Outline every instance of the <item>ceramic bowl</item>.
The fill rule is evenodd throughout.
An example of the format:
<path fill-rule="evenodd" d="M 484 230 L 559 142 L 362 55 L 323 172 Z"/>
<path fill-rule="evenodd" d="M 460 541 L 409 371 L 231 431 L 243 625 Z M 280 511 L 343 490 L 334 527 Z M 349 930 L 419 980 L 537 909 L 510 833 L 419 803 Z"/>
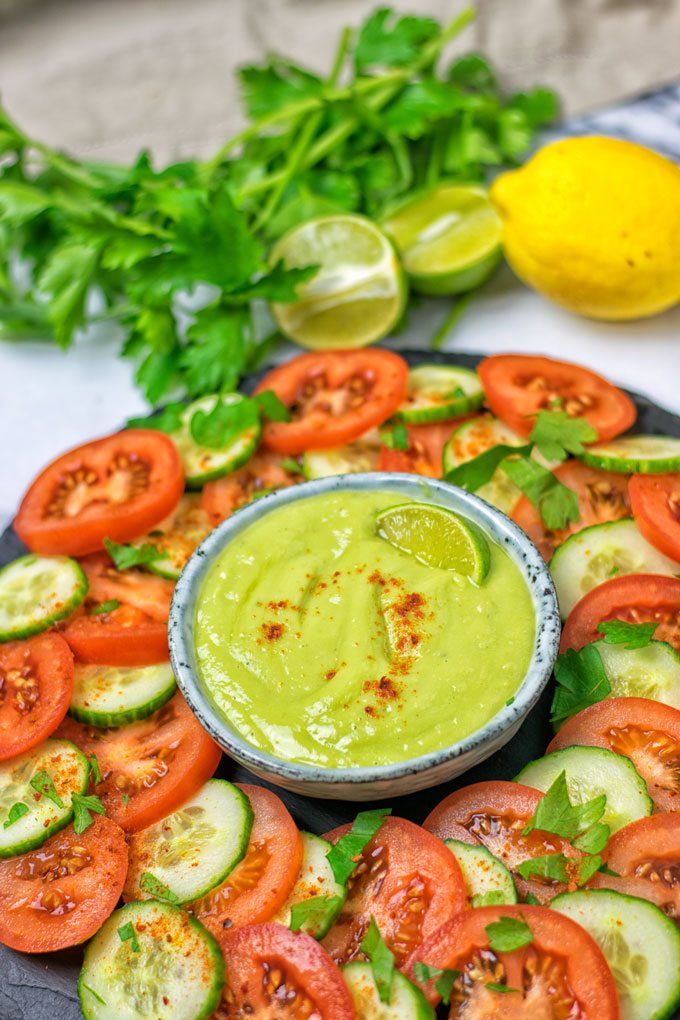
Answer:
<path fill-rule="evenodd" d="M 423 789 L 456 777 L 500 749 L 516 732 L 550 678 L 560 639 L 560 619 L 554 586 L 545 562 L 532 542 L 507 516 L 478 497 L 445 482 L 408 474 L 378 472 L 328 477 L 275 491 L 244 507 L 217 527 L 193 554 L 182 573 L 175 590 L 169 620 L 170 656 L 179 686 L 201 724 L 228 755 L 260 777 L 292 791 L 315 797 L 360 801 L 395 797 Z M 254 522 L 284 505 L 320 494 L 353 490 L 389 491 L 402 498 L 438 504 L 471 519 L 502 547 L 521 570 L 535 606 L 536 634 L 532 658 L 515 698 L 480 729 L 442 749 L 394 764 L 349 768 L 329 768 L 288 762 L 254 747 L 234 730 L 216 708 L 199 675 L 194 650 L 194 626 L 196 599 L 206 574 L 221 551 Z"/>

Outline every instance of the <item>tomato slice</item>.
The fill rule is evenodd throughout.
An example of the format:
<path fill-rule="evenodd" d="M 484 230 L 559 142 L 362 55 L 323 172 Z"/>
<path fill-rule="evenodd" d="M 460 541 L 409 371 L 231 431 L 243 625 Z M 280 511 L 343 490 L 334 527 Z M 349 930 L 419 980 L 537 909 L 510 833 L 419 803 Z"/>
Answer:
<path fill-rule="evenodd" d="M 629 481 L 629 493 L 634 517 L 641 532 L 648 541 L 666 555 L 680 563 L 680 472 L 660 475 L 634 475 Z"/>
<path fill-rule="evenodd" d="M 227 930 L 267 921 L 283 906 L 298 876 L 302 862 L 303 845 L 301 836 L 293 819 L 280 798 L 265 788 L 247 784 L 237 784 L 249 799 L 255 815 L 247 854 L 223 883 L 202 899 L 190 905 L 189 910 L 220 940 Z"/>
<path fill-rule="evenodd" d="M 284 1017 L 288 1020 L 355 1020 L 355 1009 L 349 992 L 339 969 L 319 944 L 304 932 L 292 932 L 281 924 L 256 924 L 221 932 L 219 938 L 226 962 L 226 984 L 221 1003 L 212 1020 L 237 1020 L 249 1016 L 262 1020 L 277 1020 Z"/>
<path fill-rule="evenodd" d="M 315 449 L 327 449 L 345 444 L 391 416 L 406 398 L 409 365 L 398 355 L 385 349 L 370 348 L 362 350 L 348 350 L 313 352 L 301 355 L 277 367 L 263 378 L 256 391 L 273 390 L 291 412 L 291 422 L 268 422 L 263 433 L 264 444 L 271 449 L 284 454 L 296 454 Z"/>
<path fill-rule="evenodd" d="M 202 728 L 181 695 L 177 693 L 160 709 L 146 719 L 115 729 L 97 729 L 66 717 L 57 734 L 71 741 L 87 755 L 96 755 L 103 779 L 94 790 L 102 801 L 109 816 L 128 832 L 133 832 L 150 825 L 174 811 L 193 795 L 213 774 L 221 758 L 221 750 Z"/>
<path fill-rule="evenodd" d="M 564 626 L 561 643 L 561 651 L 570 648 L 580 649 L 586 644 L 602 638 L 597 628 L 602 621 L 617 619 L 632 623 L 654 622 L 658 624 L 654 635 L 655 639 L 667 642 L 680 652 L 680 579 L 661 575 L 647 574 L 631 574 L 613 578 L 590 591 L 574 606 Z"/>
<path fill-rule="evenodd" d="M 451 992 L 450 1020 L 556 1020 L 619 1020 L 620 1013 L 614 978 L 598 945 L 580 925 L 546 907 L 525 905 L 479 907 L 463 912 L 443 926 L 410 960 L 410 977 L 415 978 L 413 966 L 419 961 L 440 969 L 452 969 L 460 972 Z M 531 943 L 511 952 L 492 951 L 486 928 L 503 918 L 520 919 L 529 926 L 533 937 Z M 432 979 L 424 988 L 433 1004 L 440 999 Z"/>
<path fill-rule="evenodd" d="M 74 672 L 73 655 L 67 643 L 57 633 L 46 633 L 24 640 L 0 645 L 0 762 L 34 747 L 52 734 L 66 715 L 72 697 Z"/>
<path fill-rule="evenodd" d="M 589 706 L 566 722 L 549 745 L 547 753 L 573 745 L 603 747 L 629 758 L 645 781 L 656 810 L 669 812 L 680 811 L 680 711 L 668 705 L 650 699 L 634 698 L 611 698 Z"/>
<path fill-rule="evenodd" d="M 24 497 L 14 522 L 15 530 L 32 551 L 45 554 L 64 554 L 79 556 L 102 549 L 104 537 L 123 543 L 142 535 L 171 512 L 182 495 L 184 484 L 180 457 L 172 441 L 162 433 L 149 430 L 127 430 L 74 448 L 51 462 L 31 485 Z"/>
<path fill-rule="evenodd" d="M 523 837 L 522 832 L 543 796 L 542 792 L 518 783 L 503 781 L 487 781 L 469 785 L 452 793 L 436 806 L 423 823 L 423 827 L 443 839 L 455 838 L 464 842 L 483 845 L 512 872 L 517 888 L 524 898 L 529 892 L 544 904 L 567 888 L 565 884 L 537 877 L 526 880 L 516 870 L 520 862 L 532 858 L 559 852 L 578 863 L 582 855 L 567 841 L 551 833 L 535 830 Z"/>
<path fill-rule="evenodd" d="M 0 862 L 0 942 L 22 952 L 34 953 L 51 952 L 80 944 L 95 933 L 115 908 L 121 894 L 128 866 L 127 846 L 122 828 L 106 817 L 93 814 L 93 823 L 78 836 L 72 825 L 53 836 L 38 849 Z"/>
<path fill-rule="evenodd" d="M 89 585 L 88 595 L 77 613 L 66 622 L 63 628 L 63 635 L 78 661 L 97 664 L 134 666 L 151 665 L 168 659 L 167 623 L 174 585 L 171 581 L 134 569 L 118 572 L 106 554 L 95 554 L 84 559 L 81 564 L 87 576 Z M 110 602 L 118 603 L 117 607 L 107 612 L 98 612 L 99 607 Z"/>
<path fill-rule="evenodd" d="M 340 914 L 322 943 L 336 963 L 346 963 L 355 959 L 365 959 L 360 947 L 373 915 L 384 939 L 394 954 L 396 965 L 400 968 L 408 956 L 443 923 L 465 907 L 465 885 L 457 861 L 441 841 L 410 821 L 392 816 L 387 817 L 374 837 L 366 846 L 348 882 L 348 897 Z M 350 828 L 346 826 L 330 834 L 334 842 Z"/>
<path fill-rule="evenodd" d="M 577 494 L 580 519 L 559 530 L 549 530 L 537 510 L 525 496 L 521 497 L 511 513 L 511 517 L 535 543 L 545 560 L 549 561 L 556 547 L 562 543 L 571 535 L 591 525 L 617 520 L 631 515 L 627 486 L 628 476 L 599 470 L 575 460 L 569 460 L 552 471 L 560 482 Z"/>
<path fill-rule="evenodd" d="M 600 442 L 612 439 L 630 427 L 636 421 L 636 409 L 632 400 L 622 391 L 602 377 L 588 369 L 574 364 L 540 356 L 507 354 L 492 356 L 481 361 L 477 369 L 486 397 L 486 402 L 495 415 L 520 434 L 528 435 L 533 427 L 535 415 L 541 410 L 561 409 L 571 416 L 584 418 L 596 429 Z"/>
<path fill-rule="evenodd" d="M 610 839 L 605 852 L 605 863 L 616 875 L 597 872 L 588 885 L 595 888 L 609 888 L 630 895 L 641 897 L 654 903 L 680 925 L 680 814 L 660 813 L 634 821 L 616 832 Z"/>
<path fill-rule="evenodd" d="M 377 466 L 380 471 L 416 473 L 431 477 L 443 477 L 443 449 L 455 429 L 469 416 L 450 421 L 406 426 L 409 439 L 409 444 L 407 450 L 393 449 L 386 447 L 381 448 Z"/>
<path fill-rule="evenodd" d="M 260 450 L 240 469 L 205 485 L 202 494 L 202 504 L 214 525 L 227 518 L 237 509 L 270 490 L 288 487 L 303 480 L 302 471 L 292 472 L 281 464 L 282 456 L 269 451 Z"/>

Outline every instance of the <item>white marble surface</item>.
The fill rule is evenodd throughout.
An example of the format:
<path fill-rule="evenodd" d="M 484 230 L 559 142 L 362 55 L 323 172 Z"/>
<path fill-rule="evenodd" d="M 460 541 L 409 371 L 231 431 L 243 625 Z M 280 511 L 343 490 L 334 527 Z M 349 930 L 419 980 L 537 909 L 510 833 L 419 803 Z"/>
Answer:
<path fill-rule="evenodd" d="M 9 519 L 25 487 L 45 462 L 66 448 L 116 428 L 129 416 L 143 412 L 144 403 L 132 380 L 132 366 L 117 356 L 118 345 L 112 338 L 78 342 L 66 355 L 52 347 L 35 344 L 0 344 L 1 422 L 5 439 L 0 446 L 0 524 Z M 653 319 L 621 324 L 597 323 L 568 314 L 527 290 L 505 268 L 470 307 L 445 346 L 446 351 L 532 351 L 580 362 L 680 413 L 680 306 Z M 608 133 L 637 138 L 680 159 L 680 85 L 626 107 L 620 107 L 569 127 L 576 131 L 604 129 Z M 445 302 L 434 302 L 421 307 L 394 346 L 425 346 L 447 308 Z"/>

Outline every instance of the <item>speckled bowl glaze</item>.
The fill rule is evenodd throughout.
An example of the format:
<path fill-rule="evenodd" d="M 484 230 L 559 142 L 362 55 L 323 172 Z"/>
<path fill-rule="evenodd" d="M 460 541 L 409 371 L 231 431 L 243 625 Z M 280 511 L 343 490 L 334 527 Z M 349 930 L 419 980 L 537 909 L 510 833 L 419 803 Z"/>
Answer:
<path fill-rule="evenodd" d="M 560 619 L 554 586 L 546 564 L 529 538 L 505 515 L 481 499 L 447 483 L 410 474 L 370 473 L 334 476 L 272 492 L 238 511 L 210 534 L 189 560 L 176 586 L 169 619 L 170 656 L 180 688 L 198 720 L 225 752 L 258 776 L 292 791 L 315 797 L 358 801 L 380 799 L 408 794 L 452 779 L 499 750 L 516 732 L 550 678 L 560 639 Z M 194 651 L 194 624 L 197 596 L 207 572 L 220 552 L 256 520 L 284 505 L 316 495 L 347 490 L 391 491 L 398 497 L 437 504 L 463 515 L 478 525 L 505 550 L 521 570 L 533 599 L 536 617 L 536 639 L 530 664 L 513 702 L 495 715 L 487 724 L 465 738 L 443 749 L 394 764 L 352 768 L 326 768 L 289 762 L 255 748 L 233 729 L 218 711 L 200 677 Z"/>

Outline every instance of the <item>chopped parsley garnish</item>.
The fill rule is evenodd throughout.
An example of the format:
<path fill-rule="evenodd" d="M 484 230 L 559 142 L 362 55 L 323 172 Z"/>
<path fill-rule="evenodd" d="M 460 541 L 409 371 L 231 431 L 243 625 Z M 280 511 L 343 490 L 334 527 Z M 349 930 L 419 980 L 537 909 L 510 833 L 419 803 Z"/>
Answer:
<path fill-rule="evenodd" d="M 91 811 L 101 815 L 105 815 L 105 809 L 99 797 L 95 795 L 82 795 L 74 793 L 72 799 L 72 803 L 74 810 L 74 820 L 73 824 L 75 833 L 79 835 L 92 825 L 94 820 Z"/>
<path fill-rule="evenodd" d="M 10 807 L 7 819 L 3 823 L 3 828 L 7 829 L 17 822 L 18 820 L 29 812 L 28 806 L 22 802 L 16 802 Z"/>
<path fill-rule="evenodd" d="M 179 903 L 179 898 L 163 883 L 150 872 L 144 872 L 141 876 L 139 884 L 141 889 L 146 892 L 152 897 L 176 905 Z"/>
<path fill-rule="evenodd" d="M 125 924 L 118 928 L 118 934 L 121 941 L 130 941 L 132 951 L 136 953 L 140 952 L 140 948 L 132 921 Z"/>
<path fill-rule="evenodd" d="M 104 544 L 117 570 L 124 571 L 135 567 L 148 565 L 164 557 L 164 553 L 151 543 L 144 543 L 139 546 L 120 544 L 104 537 Z"/>
<path fill-rule="evenodd" d="M 30 781 L 30 785 L 35 791 L 44 796 L 55 804 L 58 808 L 65 809 L 64 803 L 58 794 L 51 778 L 44 770 L 38 770 Z"/>

